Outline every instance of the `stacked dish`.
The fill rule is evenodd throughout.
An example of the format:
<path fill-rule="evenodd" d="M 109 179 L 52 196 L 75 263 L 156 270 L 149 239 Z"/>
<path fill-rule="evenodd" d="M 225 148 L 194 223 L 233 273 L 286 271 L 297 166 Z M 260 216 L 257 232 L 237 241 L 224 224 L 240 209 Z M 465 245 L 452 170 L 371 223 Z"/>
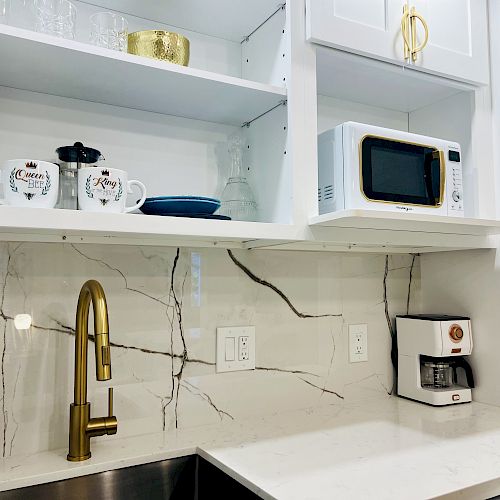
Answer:
<path fill-rule="evenodd" d="M 156 197 L 147 198 L 140 210 L 145 214 L 150 215 L 198 218 L 226 220 L 230 220 L 230 217 L 214 214 L 220 207 L 220 200 L 213 198 L 197 196 L 160 196 Z"/>

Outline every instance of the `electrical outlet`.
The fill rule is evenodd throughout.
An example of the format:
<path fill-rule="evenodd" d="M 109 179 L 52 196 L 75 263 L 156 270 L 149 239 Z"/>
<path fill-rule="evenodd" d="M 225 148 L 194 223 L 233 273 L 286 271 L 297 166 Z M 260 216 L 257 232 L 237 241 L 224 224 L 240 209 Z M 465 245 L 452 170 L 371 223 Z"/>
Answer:
<path fill-rule="evenodd" d="M 217 328 L 216 366 L 216 371 L 221 372 L 245 370 L 250 370 L 255 369 L 255 327 L 251 326 L 245 326 L 243 327 L 231 327 Z"/>
<path fill-rule="evenodd" d="M 349 335 L 349 360 L 351 363 L 360 362 L 364 362 L 368 361 L 368 354 L 367 331 L 367 324 L 358 324 L 356 325 L 349 325 L 348 329 Z"/>
<path fill-rule="evenodd" d="M 238 357 L 239 361 L 244 361 L 249 360 L 249 337 L 245 335 L 246 336 L 239 336 L 238 339 Z"/>

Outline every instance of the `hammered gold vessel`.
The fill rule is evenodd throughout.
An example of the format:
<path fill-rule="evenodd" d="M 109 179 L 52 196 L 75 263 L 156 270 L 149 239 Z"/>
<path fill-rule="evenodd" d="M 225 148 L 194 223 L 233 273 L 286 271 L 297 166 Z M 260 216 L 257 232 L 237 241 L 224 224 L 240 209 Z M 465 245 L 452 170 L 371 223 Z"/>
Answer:
<path fill-rule="evenodd" d="M 162 60 L 181 65 L 187 66 L 189 62 L 190 50 L 190 43 L 187 38 L 177 33 L 158 30 L 148 30 L 135 32 L 128 35 L 128 52 L 137 55 Z"/>

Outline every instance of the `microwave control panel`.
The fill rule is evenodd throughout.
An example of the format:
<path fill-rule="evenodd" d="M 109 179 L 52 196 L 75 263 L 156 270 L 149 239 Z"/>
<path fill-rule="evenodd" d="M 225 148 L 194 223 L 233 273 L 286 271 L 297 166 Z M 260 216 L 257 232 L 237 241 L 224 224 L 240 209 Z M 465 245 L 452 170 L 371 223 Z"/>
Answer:
<path fill-rule="evenodd" d="M 463 199 L 462 168 L 460 150 L 448 149 L 448 166 L 451 171 L 451 198 L 449 208 L 454 211 L 463 212 L 464 208 Z"/>

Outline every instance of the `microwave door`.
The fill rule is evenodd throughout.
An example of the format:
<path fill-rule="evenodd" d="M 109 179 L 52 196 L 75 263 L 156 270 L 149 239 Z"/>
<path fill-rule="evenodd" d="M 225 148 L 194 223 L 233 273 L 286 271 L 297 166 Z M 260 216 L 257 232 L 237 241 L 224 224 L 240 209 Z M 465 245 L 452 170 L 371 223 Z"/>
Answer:
<path fill-rule="evenodd" d="M 364 136 L 361 145 L 361 185 L 365 198 L 369 201 L 422 206 L 431 208 L 440 206 L 442 201 L 443 181 L 442 155 L 433 147 L 372 136 Z"/>

